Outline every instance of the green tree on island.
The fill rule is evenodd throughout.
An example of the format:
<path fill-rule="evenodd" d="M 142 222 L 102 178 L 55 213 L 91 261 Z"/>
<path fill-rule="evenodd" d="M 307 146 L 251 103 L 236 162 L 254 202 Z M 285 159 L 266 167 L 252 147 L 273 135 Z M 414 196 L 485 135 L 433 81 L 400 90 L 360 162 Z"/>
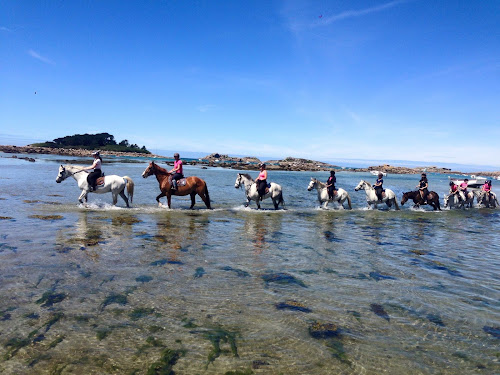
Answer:
<path fill-rule="evenodd" d="M 133 152 L 149 154 L 152 153 L 147 150 L 145 146 L 140 147 L 136 144 L 129 144 L 128 140 L 123 140 L 118 143 L 115 140 L 114 136 L 108 133 L 89 134 L 76 134 L 71 136 L 67 136 L 42 143 L 35 143 L 31 146 L 57 148 L 64 148 L 95 149 L 99 149 L 108 151 L 125 152 Z"/>

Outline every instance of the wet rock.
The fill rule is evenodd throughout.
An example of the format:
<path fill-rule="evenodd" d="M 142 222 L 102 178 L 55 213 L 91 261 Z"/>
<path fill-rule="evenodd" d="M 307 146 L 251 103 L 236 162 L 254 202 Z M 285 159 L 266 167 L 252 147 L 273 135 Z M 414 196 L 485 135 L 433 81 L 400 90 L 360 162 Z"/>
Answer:
<path fill-rule="evenodd" d="M 4 216 L 0 216 L 0 220 L 10 220 L 14 219 L 12 217 Z"/>
<path fill-rule="evenodd" d="M 339 336 L 340 332 L 339 327 L 333 323 L 327 323 L 313 322 L 309 327 L 309 334 L 314 338 L 318 339 L 322 339 Z"/>
<path fill-rule="evenodd" d="M 275 283 L 285 285 L 295 284 L 305 288 L 307 288 L 307 285 L 302 281 L 287 273 L 269 273 L 261 276 L 263 280 L 267 283 Z"/>
<path fill-rule="evenodd" d="M 64 218 L 62 215 L 30 215 L 29 218 L 34 218 L 43 220 L 47 220 L 51 221 L 56 220 L 60 220 Z"/>
<path fill-rule="evenodd" d="M 115 225 L 131 225 L 142 222 L 143 221 L 134 216 L 119 216 L 112 219 L 112 224 Z"/>
<path fill-rule="evenodd" d="M 382 305 L 373 303 L 375 304 L 371 304 L 370 307 L 371 311 L 377 315 L 378 316 L 388 321 L 388 322 L 390 321 L 390 317 L 389 316 Z"/>
<path fill-rule="evenodd" d="M 161 260 L 154 261 L 149 264 L 152 266 L 159 266 L 164 265 L 168 263 L 169 264 L 179 264 L 179 265 L 183 264 L 181 261 L 165 259 L 159 259 Z"/>
<path fill-rule="evenodd" d="M 484 326 L 483 329 L 483 331 L 499 339 L 500 339 L 500 327 Z"/>
<path fill-rule="evenodd" d="M 55 312 L 57 313 L 52 314 L 51 318 L 44 324 L 45 329 L 45 333 L 47 333 L 53 325 L 60 321 L 60 320 L 64 318 L 64 313 L 60 312 Z"/>
<path fill-rule="evenodd" d="M 310 313 L 312 310 L 308 308 L 303 304 L 297 301 L 293 300 L 286 300 L 288 301 L 281 302 L 275 305 L 277 309 L 282 310 L 282 309 L 286 309 L 294 311 L 298 311 L 308 313 Z"/>

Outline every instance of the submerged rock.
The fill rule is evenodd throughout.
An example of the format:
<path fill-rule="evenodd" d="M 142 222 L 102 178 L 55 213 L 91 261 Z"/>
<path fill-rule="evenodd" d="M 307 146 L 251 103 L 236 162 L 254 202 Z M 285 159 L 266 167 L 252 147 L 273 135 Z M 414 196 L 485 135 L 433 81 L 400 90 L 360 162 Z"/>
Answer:
<path fill-rule="evenodd" d="M 378 281 L 383 280 L 396 280 L 396 278 L 392 276 L 384 274 L 374 271 L 373 271 L 369 273 L 370 278 L 371 278 L 378 282 Z"/>
<path fill-rule="evenodd" d="M 333 323 L 327 323 L 313 322 L 309 327 L 309 333 L 312 337 L 317 339 L 321 339 L 338 336 L 340 333 L 339 327 Z"/>
<path fill-rule="evenodd" d="M 123 294 L 112 294 L 105 298 L 105 299 L 101 305 L 101 310 L 102 310 L 107 306 L 114 303 L 121 305 L 126 305 L 128 302 L 127 295 Z"/>
<path fill-rule="evenodd" d="M 275 305 L 277 309 L 282 310 L 282 309 L 286 309 L 294 311 L 298 311 L 308 313 L 310 313 L 312 310 L 308 308 L 303 304 L 297 301 L 293 300 L 286 300 L 286 301 L 278 303 Z"/>
<path fill-rule="evenodd" d="M 195 278 L 199 278 L 204 277 L 202 276 L 206 273 L 203 267 L 199 267 L 195 270 L 195 274 L 192 276 Z"/>
<path fill-rule="evenodd" d="M 146 374 L 147 375 L 153 375 L 164 374 L 166 375 L 175 374 L 173 371 L 173 367 L 181 356 L 185 354 L 185 350 L 173 350 L 168 348 L 163 350 L 159 360 L 151 365 Z"/>
<path fill-rule="evenodd" d="M 230 267 L 231 266 L 227 266 L 220 268 L 225 271 L 231 271 L 236 273 L 238 277 L 249 277 L 250 275 L 249 273 L 243 270 Z"/>
<path fill-rule="evenodd" d="M 307 285 L 302 281 L 291 275 L 287 273 L 268 273 L 270 274 L 266 274 L 262 275 L 262 279 L 267 283 L 275 283 L 287 285 L 291 284 L 295 284 L 305 288 L 307 288 Z"/>
<path fill-rule="evenodd" d="M 49 307 L 54 305 L 54 304 L 62 302 L 67 296 L 66 294 L 62 293 L 56 293 L 52 291 L 46 291 L 42 296 L 42 297 L 37 300 L 36 301 L 37 304 L 41 304 L 42 307 Z"/>
<path fill-rule="evenodd" d="M 445 325 L 440 316 L 441 315 L 435 314 L 430 313 L 426 316 L 429 321 L 439 326 L 440 326 L 444 327 Z"/>
<path fill-rule="evenodd" d="M 485 332 L 499 339 L 500 339 L 500 327 L 484 326 L 483 328 L 484 332 Z"/>
<path fill-rule="evenodd" d="M 383 306 L 379 304 L 371 304 L 370 307 L 371 311 L 375 313 L 378 316 L 388 321 L 389 323 L 390 319 L 390 318 L 388 314 L 385 310 Z"/>

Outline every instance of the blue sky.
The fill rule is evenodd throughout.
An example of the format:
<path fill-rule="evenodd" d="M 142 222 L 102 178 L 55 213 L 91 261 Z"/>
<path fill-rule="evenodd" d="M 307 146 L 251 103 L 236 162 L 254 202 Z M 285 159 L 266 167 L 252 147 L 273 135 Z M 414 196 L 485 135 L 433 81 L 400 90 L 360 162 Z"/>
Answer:
<path fill-rule="evenodd" d="M 500 166 L 498 143 L 500 139 L 500 1 L 356 1 L 13 1 L 0 1 L 0 143 L 30 142 L 79 133 L 110 132 L 118 140 L 126 139 L 149 149 L 173 150 L 275 157 L 295 156 L 328 161 L 344 159 L 415 160 L 438 164 L 454 163 Z"/>

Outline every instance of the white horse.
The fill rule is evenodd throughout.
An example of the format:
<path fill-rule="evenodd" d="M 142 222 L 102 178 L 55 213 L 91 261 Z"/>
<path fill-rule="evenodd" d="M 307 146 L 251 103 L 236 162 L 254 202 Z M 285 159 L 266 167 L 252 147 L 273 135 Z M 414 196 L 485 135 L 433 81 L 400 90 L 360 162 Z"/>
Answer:
<path fill-rule="evenodd" d="M 245 193 L 247 200 L 245 207 L 249 207 L 248 206 L 251 200 L 256 201 L 257 206 L 260 210 L 260 198 L 257 189 L 257 185 L 250 175 L 246 174 L 238 173 L 235 183 L 235 188 L 238 188 L 243 185 L 245 189 Z M 263 197 L 263 199 L 270 198 L 272 199 L 275 209 L 277 210 L 280 202 L 284 208 L 284 202 L 282 192 L 282 187 L 278 184 L 271 182 L 270 184 L 270 188 L 266 189 L 266 193 Z"/>
<path fill-rule="evenodd" d="M 319 203 L 323 205 L 322 207 L 326 209 L 330 201 L 337 202 L 341 208 L 345 208 L 343 206 L 344 201 L 347 200 L 348 206 L 352 210 L 351 199 L 347 192 L 343 188 L 338 188 L 332 200 L 329 199 L 328 193 L 327 189 L 326 184 L 320 181 L 315 178 L 311 177 L 311 181 L 308 186 L 307 190 L 310 191 L 314 188 L 318 189 L 317 190 L 318 198 Z"/>
<path fill-rule="evenodd" d="M 389 189 L 385 189 L 385 194 L 381 200 L 379 200 L 374 189 L 371 184 L 366 181 L 361 180 L 357 186 L 356 185 L 355 191 L 361 190 L 365 190 L 367 202 L 369 207 L 373 204 L 375 208 L 377 208 L 377 204 L 382 203 L 386 203 L 387 206 L 390 207 L 394 204 L 396 210 L 400 210 L 397 202 L 395 193 Z"/>
<path fill-rule="evenodd" d="M 447 208 L 455 208 L 453 207 L 465 209 L 467 207 L 472 209 L 473 205 L 474 193 L 469 191 L 466 198 L 463 192 L 459 192 L 455 194 L 449 194 L 444 196 L 444 207 Z M 460 199 L 459 197 L 460 194 Z"/>
<path fill-rule="evenodd" d="M 483 206 L 489 208 L 489 207 L 494 208 L 500 206 L 497 197 L 495 193 L 491 192 L 490 192 L 489 196 L 487 195 L 485 191 L 479 191 L 474 194 L 477 196 L 477 201 L 478 205 Z"/>
<path fill-rule="evenodd" d="M 122 197 L 125 202 L 127 207 L 129 207 L 129 200 L 123 191 L 127 188 L 127 191 L 131 204 L 133 199 L 134 183 L 132 179 L 127 176 L 108 175 L 104 177 L 104 185 L 96 187 L 98 188 L 92 192 L 99 194 L 111 192 L 113 199 L 113 205 L 117 204 L 118 194 Z M 77 181 L 78 186 L 82 191 L 78 199 L 80 203 L 87 202 L 88 194 L 90 192 L 90 188 L 87 179 L 89 172 L 81 169 L 84 167 L 73 165 L 61 165 L 59 168 L 59 172 L 55 182 L 59 183 L 71 176 Z"/>

